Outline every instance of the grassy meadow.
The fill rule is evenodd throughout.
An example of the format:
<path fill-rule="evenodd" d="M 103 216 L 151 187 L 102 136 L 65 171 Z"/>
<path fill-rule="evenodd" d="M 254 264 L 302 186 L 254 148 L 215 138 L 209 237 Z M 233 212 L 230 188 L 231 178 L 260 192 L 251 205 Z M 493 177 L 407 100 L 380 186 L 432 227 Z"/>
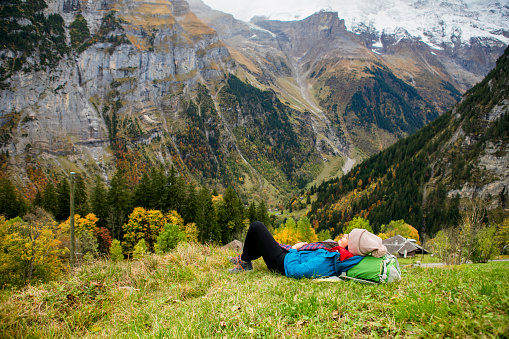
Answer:
<path fill-rule="evenodd" d="M 194 244 L 182 244 L 167 255 L 150 255 L 134 261 L 115 262 L 100 260 L 84 264 L 71 274 L 51 283 L 30 286 L 21 290 L 0 292 L 0 338 L 407 338 L 507 338 L 509 334 L 509 262 L 499 262 L 435 268 L 404 267 L 402 281 L 384 285 L 366 285 L 353 282 L 319 282 L 311 280 L 294 280 L 267 271 L 263 261 L 257 259 L 254 271 L 233 275 L 226 271 L 232 266 L 227 260 L 228 252 L 220 248 Z"/>

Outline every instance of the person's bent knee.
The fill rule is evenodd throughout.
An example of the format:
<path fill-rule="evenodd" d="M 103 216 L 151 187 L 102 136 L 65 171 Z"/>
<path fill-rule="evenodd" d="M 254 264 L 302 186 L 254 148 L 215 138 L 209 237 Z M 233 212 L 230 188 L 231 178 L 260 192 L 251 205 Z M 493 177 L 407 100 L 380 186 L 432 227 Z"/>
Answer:
<path fill-rule="evenodd" d="M 259 228 L 263 228 L 267 229 L 267 228 L 263 223 L 259 221 L 257 221 L 253 222 L 250 226 L 250 230 L 251 229 L 255 230 Z"/>

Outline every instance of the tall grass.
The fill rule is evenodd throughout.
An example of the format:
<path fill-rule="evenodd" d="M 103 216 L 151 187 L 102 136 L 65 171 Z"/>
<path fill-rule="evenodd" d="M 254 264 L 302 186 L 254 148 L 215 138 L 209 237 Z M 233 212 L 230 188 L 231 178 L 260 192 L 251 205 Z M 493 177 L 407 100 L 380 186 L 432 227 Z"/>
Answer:
<path fill-rule="evenodd" d="M 192 244 L 183 244 L 170 254 L 145 256 L 139 260 L 116 263 L 100 261 L 81 266 L 71 276 L 63 277 L 60 281 L 28 287 L 18 291 L 3 291 L 0 295 L 0 338 L 339 338 L 419 337 L 430 338 L 487 338 L 509 336 L 509 262 L 504 262 L 436 268 L 404 268 L 403 280 L 391 284 L 374 286 L 348 282 L 318 282 L 311 280 L 294 280 L 269 272 L 261 260 L 255 261 L 255 271 L 234 275 L 228 274 L 227 252 L 219 248 Z"/>

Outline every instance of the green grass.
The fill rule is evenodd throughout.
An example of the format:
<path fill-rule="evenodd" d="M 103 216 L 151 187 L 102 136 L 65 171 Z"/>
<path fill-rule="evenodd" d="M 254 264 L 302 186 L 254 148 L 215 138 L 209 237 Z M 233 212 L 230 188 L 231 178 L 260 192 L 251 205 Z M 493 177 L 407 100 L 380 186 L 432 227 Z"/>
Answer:
<path fill-rule="evenodd" d="M 437 256 L 425 255 L 424 254 L 424 258 L 419 254 L 414 257 L 402 258 L 398 258 L 400 265 L 405 265 L 416 264 L 418 261 L 422 263 L 440 263 L 441 261 Z"/>
<path fill-rule="evenodd" d="M 230 276 L 226 271 L 230 266 L 226 258 L 228 252 L 216 247 L 184 244 L 165 256 L 152 255 L 137 261 L 116 263 L 101 261 L 84 265 L 72 274 L 52 283 L 29 287 L 19 291 L 3 291 L 0 295 L 0 337 L 5 338 L 339 338 L 421 338 L 492 338 L 509 336 L 509 262 L 434 268 L 404 268 L 402 281 L 384 285 L 365 285 L 349 281 L 336 283 L 292 279 L 268 272 L 263 262 L 259 260 L 254 263 L 255 271 Z"/>

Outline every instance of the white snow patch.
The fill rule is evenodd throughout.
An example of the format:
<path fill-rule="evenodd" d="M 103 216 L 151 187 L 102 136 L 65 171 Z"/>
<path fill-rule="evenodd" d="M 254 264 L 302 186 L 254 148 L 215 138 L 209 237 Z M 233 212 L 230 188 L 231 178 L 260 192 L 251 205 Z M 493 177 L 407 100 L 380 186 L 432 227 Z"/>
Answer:
<path fill-rule="evenodd" d="M 263 16 L 271 20 L 291 21 L 303 19 L 321 10 L 336 11 L 339 17 L 344 20 L 348 29 L 352 31 L 362 31 L 369 27 L 374 28 L 379 32 L 388 29 L 395 32 L 398 27 L 402 27 L 413 37 L 421 38 L 423 42 L 433 47 L 445 43 L 452 43 L 451 39 L 458 38 L 464 43 L 468 43 L 472 37 L 482 37 L 498 40 L 505 45 L 509 44 L 509 38 L 502 35 L 503 30 L 509 31 L 509 0 L 355 0 L 256 0 L 203 0 L 207 5 L 213 8 L 233 15 L 239 20 L 248 21 L 255 16 Z"/>

